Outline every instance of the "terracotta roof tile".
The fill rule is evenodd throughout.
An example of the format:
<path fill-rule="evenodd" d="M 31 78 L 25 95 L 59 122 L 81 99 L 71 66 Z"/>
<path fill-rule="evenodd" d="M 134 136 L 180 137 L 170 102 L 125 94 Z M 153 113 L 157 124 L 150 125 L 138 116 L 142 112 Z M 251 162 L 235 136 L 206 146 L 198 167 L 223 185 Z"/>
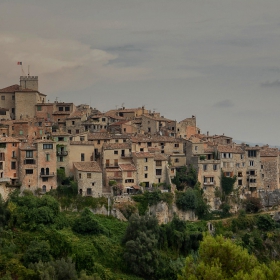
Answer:
<path fill-rule="evenodd" d="M 74 162 L 73 164 L 75 168 L 79 171 L 90 172 L 97 172 L 101 173 L 102 171 L 100 167 L 96 161 L 91 161 L 93 162 Z"/>
<path fill-rule="evenodd" d="M 2 89 L 0 89 L 0 92 L 7 93 L 12 93 L 19 90 L 19 85 L 16 84 Z"/>
<path fill-rule="evenodd" d="M 106 150 L 121 149 L 130 149 L 131 147 L 130 143 L 126 143 L 127 142 L 123 143 L 104 143 L 103 145 L 103 149 Z"/>
<path fill-rule="evenodd" d="M 120 169 L 123 171 L 135 171 L 137 170 L 135 166 L 136 165 L 130 164 L 119 164 Z"/>
<path fill-rule="evenodd" d="M 134 155 L 138 158 L 153 158 L 154 156 L 154 154 L 147 152 L 133 152 L 133 156 Z"/>
<path fill-rule="evenodd" d="M 20 142 L 20 141 L 13 137 L 7 137 L 9 136 L 5 137 L 0 137 L 0 143 L 16 143 Z"/>

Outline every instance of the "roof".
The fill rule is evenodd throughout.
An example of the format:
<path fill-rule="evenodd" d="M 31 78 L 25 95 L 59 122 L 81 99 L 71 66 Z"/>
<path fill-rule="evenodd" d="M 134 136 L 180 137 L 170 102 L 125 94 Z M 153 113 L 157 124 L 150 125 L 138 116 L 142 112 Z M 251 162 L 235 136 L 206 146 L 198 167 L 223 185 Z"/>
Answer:
<path fill-rule="evenodd" d="M 111 138 L 110 134 L 108 133 L 102 133 L 96 132 L 98 133 L 88 133 L 88 140 L 101 140 L 106 139 L 106 140 Z"/>
<path fill-rule="evenodd" d="M 130 137 L 133 143 L 144 142 L 175 142 L 177 143 L 181 141 L 180 139 L 172 137 L 166 136 L 155 135 L 149 136 L 141 134 L 139 134 L 135 136 Z"/>
<path fill-rule="evenodd" d="M 20 150 L 37 150 L 36 146 L 34 144 L 28 143 L 21 143 L 20 148 L 19 146 Z"/>
<path fill-rule="evenodd" d="M 20 141 L 13 137 L 0 137 L 0 143 L 16 143 L 20 142 Z"/>
<path fill-rule="evenodd" d="M 99 172 L 101 173 L 102 171 L 100 167 L 96 161 L 91 161 L 93 162 L 74 162 L 73 164 L 75 168 L 79 171 L 88 172 Z"/>
<path fill-rule="evenodd" d="M 125 142 L 126 143 L 104 143 L 103 145 L 103 149 L 106 150 L 121 149 L 130 149 L 131 147 L 131 145 L 130 144 Z"/>
<path fill-rule="evenodd" d="M 142 115 L 142 119 L 144 117 L 158 121 L 171 122 L 176 122 L 173 120 L 167 119 L 163 117 L 150 115 Z"/>
<path fill-rule="evenodd" d="M 19 90 L 20 86 L 19 88 L 19 85 L 15 84 L 16 85 L 12 85 L 2 89 L 0 89 L 0 92 L 7 93 L 14 93 L 14 92 Z"/>
<path fill-rule="evenodd" d="M 53 137 L 54 136 L 67 136 L 72 135 L 66 132 L 61 131 L 59 132 L 53 132 L 51 133 Z"/>
<path fill-rule="evenodd" d="M 262 147 L 260 151 L 260 156 L 263 157 L 277 157 L 279 153 L 279 149 L 277 148 Z"/>
<path fill-rule="evenodd" d="M 166 158 L 168 157 L 162 154 L 155 154 L 154 157 L 155 160 L 160 161 L 167 161 L 168 159 Z"/>
<path fill-rule="evenodd" d="M 119 164 L 120 169 L 123 171 L 137 171 L 136 167 L 134 166 L 136 165 L 130 164 Z"/>
<path fill-rule="evenodd" d="M 150 158 L 148 157 L 153 158 L 154 156 L 154 154 L 147 152 L 133 152 L 133 156 L 134 155 L 138 158 Z"/>
<path fill-rule="evenodd" d="M 130 121 L 128 120 L 125 120 L 121 121 L 115 122 L 109 125 L 110 126 L 118 126 L 126 123 Z"/>
<path fill-rule="evenodd" d="M 240 146 L 224 145 L 218 145 L 217 148 L 218 151 L 224 153 L 244 153 L 244 152 Z"/>
<path fill-rule="evenodd" d="M 70 145 L 92 145 L 93 147 L 93 142 L 91 141 L 70 141 Z"/>

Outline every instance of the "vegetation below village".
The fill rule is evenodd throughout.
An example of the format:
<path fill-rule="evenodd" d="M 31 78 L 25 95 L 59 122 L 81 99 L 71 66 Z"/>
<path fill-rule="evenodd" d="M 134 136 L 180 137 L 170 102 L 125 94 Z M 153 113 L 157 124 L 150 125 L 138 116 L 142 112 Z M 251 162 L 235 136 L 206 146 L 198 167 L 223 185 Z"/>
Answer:
<path fill-rule="evenodd" d="M 222 178 L 222 187 L 216 191 L 221 200 L 221 210 L 210 213 L 209 209 L 197 180 L 196 171 L 191 166 L 182 168 L 177 174 L 173 181 L 177 189 L 174 195 L 169 192 L 163 193 L 157 189 L 132 196 L 134 201 L 120 206 L 120 210 L 129 221 L 124 222 L 112 217 L 94 214 L 90 211 L 102 206 L 108 207 L 106 198 L 81 197 L 77 192 L 77 185 L 69 178 L 65 178 L 62 174 L 59 178 L 60 185 L 57 189 L 43 195 L 39 193 L 35 195 L 27 191 L 21 194 L 17 191 L 11 194 L 7 201 L 0 200 L 0 279 L 81 279 L 85 280 L 147 279 L 280 279 L 280 225 L 272 219 L 270 215 L 259 213 L 261 206 L 259 199 L 249 198 L 243 204 L 244 210 L 240 210 L 237 216 L 231 216 L 230 206 L 234 191 L 233 186 L 235 178 L 229 179 Z M 195 222 L 184 222 L 175 215 L 170 223 L 159 225 L 156 218 L 148 215 L 149 206 L 156 205 L 160 200 L 170 205 L 174 202 L 181 211 L 193 210 L 200 219 Z M 213 230 L 209 234 L 207 225 L 210 220 Z"/>

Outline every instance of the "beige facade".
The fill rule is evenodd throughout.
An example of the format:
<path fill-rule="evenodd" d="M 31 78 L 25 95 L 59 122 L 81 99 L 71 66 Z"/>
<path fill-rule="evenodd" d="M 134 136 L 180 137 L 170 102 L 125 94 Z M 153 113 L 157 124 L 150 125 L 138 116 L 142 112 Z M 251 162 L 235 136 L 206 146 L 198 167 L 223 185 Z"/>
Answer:
<path fill-rule="evenodd" d="M 78 190 L 80 195 L 85 196 L 99 197 L 102 196 L 102 171 L 100 167 L 97 162 L 93 161 L 91 162 L 77 162 L 73 163 L 74 169 L 74 177 L 78 184 Z"/>

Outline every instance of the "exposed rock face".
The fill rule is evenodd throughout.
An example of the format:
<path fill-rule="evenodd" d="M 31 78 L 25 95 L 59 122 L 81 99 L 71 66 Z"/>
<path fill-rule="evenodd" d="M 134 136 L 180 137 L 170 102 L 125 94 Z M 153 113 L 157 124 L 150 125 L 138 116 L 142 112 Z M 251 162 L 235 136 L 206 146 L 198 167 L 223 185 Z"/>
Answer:
<path fill-rule="evenodd" d="M 175 214 L 179 217 L 179 219 L 186 221 L 192 221 L 197 220 L 197 218 L 194 213 L 193 211 L 189 211 L 185 212 L 179 210 L 175 204 L 171 204 L 170 208 L 166 202 L 161 202 L 156 205 L 150 206 L 148 211 L 150 215 L 154 215 L 158 218 L 159 224 L 165 224 L 172 221 L 173 218 Z"/>
<path fill-rule="evenodd" d="M 260 190 L 259 192 L 259 196 L 264 207 L 271 207 L 280 204 L 280 191 L 278 188 L 277 190 L 269 191 Z"/>

